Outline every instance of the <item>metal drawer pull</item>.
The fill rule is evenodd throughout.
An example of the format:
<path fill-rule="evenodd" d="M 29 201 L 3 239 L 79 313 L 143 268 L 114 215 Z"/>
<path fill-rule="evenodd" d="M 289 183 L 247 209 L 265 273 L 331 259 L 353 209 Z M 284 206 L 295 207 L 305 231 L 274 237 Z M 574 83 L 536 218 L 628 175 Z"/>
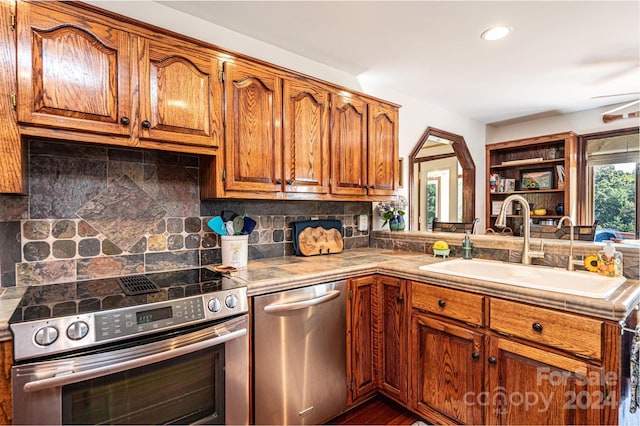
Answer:
<path fill-rule="evenodd" d="M 536 322 L 532 324 L 532 329 L 537 332 L 542 332 L 543 328 L 542 324 Z"/>
<path fill-rule="evenodd" d="M 441 308 L 444 308 L 446 303 L 444 300 L 440 300 L 439 299 L 438 304 Z"/>
<path fill-rule="evenodd" d="M 263 307 L 264 311 L 270 313 L 283 312 L 301 309 L 312 306 L 320 304 L 338 297 L 340 294 L 340 290 L 331 290 L 324 295 L 319 297 L 307 300 L 296 302 L 280 304 L 273 304 Z"/>
<path fill-rule="evenodd" d="M 24 392 L 36 392 L 41 390 L 59 387 L 92 379 L 148 365 L 181 356 L 224 343 L 247 334 L 247 329 L 243 328 L 221 336 L 216 337 L 179 348 L 161 352 L 115 364 L 79 372 L 70 372 L 63 375 L 47 378 L 26 383 L 23 388 Z"/>

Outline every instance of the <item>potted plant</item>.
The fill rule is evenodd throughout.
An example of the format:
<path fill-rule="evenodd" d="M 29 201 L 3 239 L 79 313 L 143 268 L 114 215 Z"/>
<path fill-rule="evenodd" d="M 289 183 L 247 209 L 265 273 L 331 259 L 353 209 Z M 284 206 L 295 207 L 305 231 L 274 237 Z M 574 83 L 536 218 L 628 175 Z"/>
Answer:
<path fill-rule="evenodd" d="M 391 231 L 400 231 L 405 229 L 405 222 L 404 220 L 405 210 L 407 206 L 407 201 L 405 197 L 399 196 L 397 199 L 392 201 L 379 203 L 377 207 L 378 215 L 383 221 L 382 228 L 388 224 Z"/>

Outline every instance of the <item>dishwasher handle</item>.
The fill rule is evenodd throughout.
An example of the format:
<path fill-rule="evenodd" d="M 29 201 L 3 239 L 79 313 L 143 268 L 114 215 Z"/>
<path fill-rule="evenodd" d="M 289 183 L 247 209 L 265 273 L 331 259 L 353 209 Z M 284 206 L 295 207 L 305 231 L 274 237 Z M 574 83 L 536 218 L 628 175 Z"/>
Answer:
<path fill-rule="evenodd" d="M 336 298 L 340 295 L 340 290 L 330 290 L 324 295 L 311 299 L 295 302 L 279 304 L 272 304 L 268 305 L 263 308 L 265 312 L 269 313 L 273 313 L 284 312 L 302 309 L 320 304 Z"/>

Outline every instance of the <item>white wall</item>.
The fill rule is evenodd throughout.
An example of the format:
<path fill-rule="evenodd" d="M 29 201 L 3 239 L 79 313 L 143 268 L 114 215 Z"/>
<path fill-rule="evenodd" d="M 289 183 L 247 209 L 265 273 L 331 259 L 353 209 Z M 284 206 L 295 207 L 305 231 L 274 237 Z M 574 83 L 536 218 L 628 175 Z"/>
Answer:
<path fill-rule="evenodd" d="M 568 114 L 561 114 L 550 117 L 537 119 L 524 122 L 497 127 L 489 125 L 486 131 L 487 135 L 486 142 L 487 144 L 557 133 L 572 131 L 578 134 L 587 134 L 625 128 L 635 127 L 640 125 L 640 118 L 629 118 L 615 121 L 608 123 L 603 123 L 602 118 L 603 113 L 614 108 L 619 105 L 612 105 Z M 620 111 L 620 113 L 632 111 L 631 109 Z"/>
<path fill-rule="evenodd" d="M 105 0 L 93 0 L 86 2 L 98 7 L 204 41 L 214 44 L 222 48 L 244 54 L 330 82 L 402 105 L 400 111 L 399 146 L 399 156 L 405 158 L 405 196 L 408 190 L 408 156 L 424 131 L 429 126 L 463 136 L 467 144 L 476 166 L 476 216 L 484 219 L 485 163 L 485 125 L 462 116 L 389 89 L 378 83 L 368 79 L 366 75 L 354 76 L 271 45 L 175 10 L 151 0 L 123 1 Z"/>

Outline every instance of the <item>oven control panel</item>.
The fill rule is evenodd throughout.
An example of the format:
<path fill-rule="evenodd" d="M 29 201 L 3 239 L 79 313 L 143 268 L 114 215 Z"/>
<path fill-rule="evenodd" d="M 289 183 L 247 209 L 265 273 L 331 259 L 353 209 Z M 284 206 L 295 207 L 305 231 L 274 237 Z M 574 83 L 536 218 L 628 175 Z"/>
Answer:
<path fill-rule="evenodd" d="M 206 294 L 166 301 L 77 315 L 10 324 L 14 337 L 14 354 L 16 361 L 85 348 L 98 344 L 180 327 L 210 321 L 216 321 L 248 312 L 248 302 L 246 286 Z"/>

